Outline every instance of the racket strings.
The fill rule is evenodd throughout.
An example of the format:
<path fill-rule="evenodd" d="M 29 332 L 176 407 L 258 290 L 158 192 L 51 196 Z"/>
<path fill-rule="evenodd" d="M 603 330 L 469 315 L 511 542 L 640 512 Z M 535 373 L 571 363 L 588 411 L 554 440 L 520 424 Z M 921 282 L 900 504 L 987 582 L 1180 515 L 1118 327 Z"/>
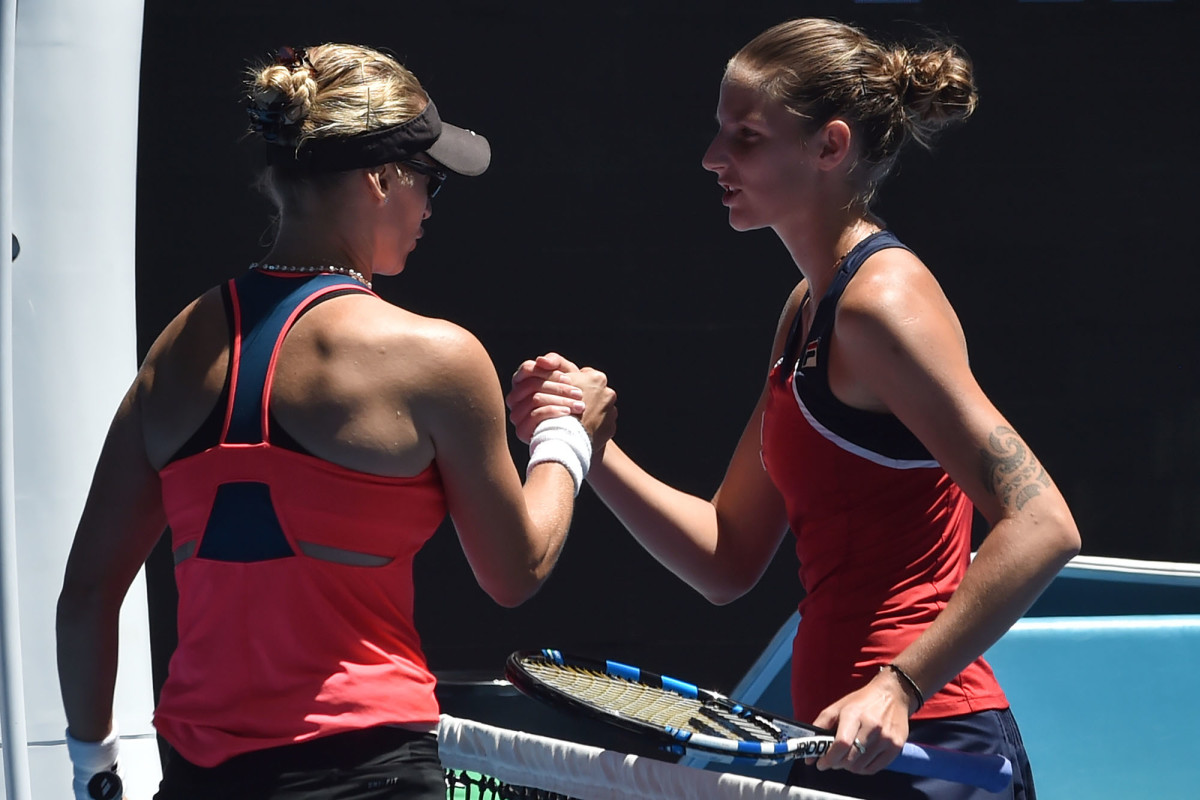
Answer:
<path fill-rule="evenodd" d="M 786 741 L 788 737 L 777 727 L 765 719 L 755 714 L 734 714 L 712 704 L 704 704 L 701 713 L 711 717 L 720 725 L 730 726 L 731 722 L 736 731 L 738 739 L 762 742 L 781 742 Z M 713 735 L 725 735 L 717 731 L 705 731 Z"/>
<path fill-rule="evenodd" d="M 661 727 L 668 727 L 691 733 L 701 733 L 734 741 L 776 742 L 784 738 L 776 728 L 753 718 L 749 719 L 722 705 L 684 696 L 662 688 L 639 683 L 591 669 L 570 665 L 558 665 L 530 660 L 523 663 L 527 671 L 546 684 L 575 697 L 618 714 Z"/>

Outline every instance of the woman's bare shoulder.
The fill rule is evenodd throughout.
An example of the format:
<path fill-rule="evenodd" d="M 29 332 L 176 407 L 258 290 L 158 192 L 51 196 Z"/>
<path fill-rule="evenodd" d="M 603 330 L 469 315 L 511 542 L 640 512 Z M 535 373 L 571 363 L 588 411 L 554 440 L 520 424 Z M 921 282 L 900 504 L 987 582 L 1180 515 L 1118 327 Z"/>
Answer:
<path fill-rule="evenodd" d="M 949 304 L 936 277 L 919 257 L 910 251 L 902 248 L 889 248 L 877 252 L 867 259 L 846 287 L 838 306 L 839 318 L 844 314 L 904 314 L 907 310 L 930 305 L 949 309 Z"/>
<path fill-rule="evenodd" d="M 192 301 L 173 318 L 152 343 L 140 367 L 137 380 L 142 390 L 149 390 L 164 382 L 173 383 L 188 374 L 204 381 L 209 372 L 223 373 L 228 348 L 229 326 L 220 288 L 214 287 Z"/>
<path fill-rule="evenodd" d="M 422 315 L 374 297 L 365 295 L 361 297 L 350 296 L 328 303 L 308 315 L 317 325 L 317 334 L 323 337 L 332 345 L 372 350 L 381 354 L 401 348 L 406 357 L 418 359 L 430 358 L 439 359 L 456 354 L 462 357 L 469 357 L 482 347 L 477 338 L 463 326 L 446 319 Z"/>
<path fill-rule="evenodd" d="M 326 303 L 310 312 L 289 337 L 289 344 L 298 346 L 293 352 L 309 354 L 341 372 L 347 372 L 346 380 L 372 382 L 385 393 L 389 386 L 413 399 L 425 394 L 437 396 L 474 393 L 473 385 L 485 378 L 490 382 L 498 380 L 491 359 L 479 339 L 464 327 L 450 320 L 422 315 L 370 296 L 356 297 L 351 296 Z"/>

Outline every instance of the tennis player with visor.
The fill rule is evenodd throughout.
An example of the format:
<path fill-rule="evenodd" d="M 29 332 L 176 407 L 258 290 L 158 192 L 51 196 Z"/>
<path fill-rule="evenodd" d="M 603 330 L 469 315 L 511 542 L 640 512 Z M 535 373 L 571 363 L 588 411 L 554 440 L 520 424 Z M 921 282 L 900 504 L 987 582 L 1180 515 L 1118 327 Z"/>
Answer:
<path fill-rule="evenodd" d="M 279 210 L 278 230 L 269 252 L 248 267 L 239 256 L 229 261 L 231 280 L 200 295 L 156 339 L 112 421 L 69 558 L 58 608 L 58 660 L 77 799 L 122 796 L 117 720 L 112 719 L 119 606 L 129 585 L 168 525 L 179 595 L 177 644 L 153 719 L 169 748 L 158 798 L 445 798 L 435 733 L 440 710 L 414 621 L 413 558 L 449 512 L 477 582 L 498 604 L 515 607 L 539 590 L 561 551 L 592 448 L 610 436 L 615 422 L 614 395 L 601 372 L 588 372 L 558 399 L 584 414 L 538 427 L 524 484 L 509 452 L 501 385 L 488 353 L 472 334 L 451 322 L 421 316 L 380 299 L 371 289 L 374 279 L 402 273 L 447 175 L 482 175 L 492 158 L 486 138 L 447 123 L 414 75 L 389 55 L 358 45 L 324 44 L 304 49 L 284 48 L 247 80 L 247 113 L 264 156 L 263 188 Z"/>

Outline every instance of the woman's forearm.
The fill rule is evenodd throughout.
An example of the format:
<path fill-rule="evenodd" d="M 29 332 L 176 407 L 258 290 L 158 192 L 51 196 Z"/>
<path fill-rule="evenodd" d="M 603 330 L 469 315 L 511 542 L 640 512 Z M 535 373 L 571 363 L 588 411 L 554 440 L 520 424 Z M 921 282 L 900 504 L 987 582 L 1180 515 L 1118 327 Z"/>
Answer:
<path fill-rule="evenodd" d="M 58 674 L 69 730 L 75 738 L 84 741 L 100 741 L 111 731 L 113 697 L 117 673 L 118 647 L 119 606 L 114 610 L 98 600 L 64 594 L 59 600 L 56 625 Z"/>
<path fill-rule="evenodd" d="M 960 585 L 941 614 L 923 634 L 895 659 L 895 663 L 915 679 L 926 698 L 949 682 L 976 658 L 999 640 L 1028 609 L 1064 566 L 1079 550 L 1079 538 L 1069 514 L 1063 517 L 1052 510 L 1042 517 L 1010 518 L 998 522 L 983 543 Z"/>
<path fill-rule="evenodd" d="M 673 573 L 715 603 L 727 602 L 744 593 L 731 562 L 721 558 L 721 534 L 717 511 L 712 502 L 675 489 L 653 477 L 639 466 L 613 442 L 608 442 L 601 461 L 593 464 L 588 480 L 599 497 L 644 548 Z"/>

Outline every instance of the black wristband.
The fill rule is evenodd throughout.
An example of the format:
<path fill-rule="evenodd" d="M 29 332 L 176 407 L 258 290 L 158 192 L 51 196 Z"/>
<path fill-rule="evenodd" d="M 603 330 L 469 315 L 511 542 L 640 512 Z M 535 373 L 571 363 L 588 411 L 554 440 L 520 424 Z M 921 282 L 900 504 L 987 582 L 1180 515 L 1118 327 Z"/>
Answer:
<path fill-rule="evenodd" d="M 910 713 L 914 714 L 918 712 L 924 704 L 924 698 L 922 690 L 912 677 L 899 667 L 893 663 L 889 663 L 880 667 L 881 671 L 889 670 L 899 677 L 903 686 L 917 699 L 917 707 Z"/>

